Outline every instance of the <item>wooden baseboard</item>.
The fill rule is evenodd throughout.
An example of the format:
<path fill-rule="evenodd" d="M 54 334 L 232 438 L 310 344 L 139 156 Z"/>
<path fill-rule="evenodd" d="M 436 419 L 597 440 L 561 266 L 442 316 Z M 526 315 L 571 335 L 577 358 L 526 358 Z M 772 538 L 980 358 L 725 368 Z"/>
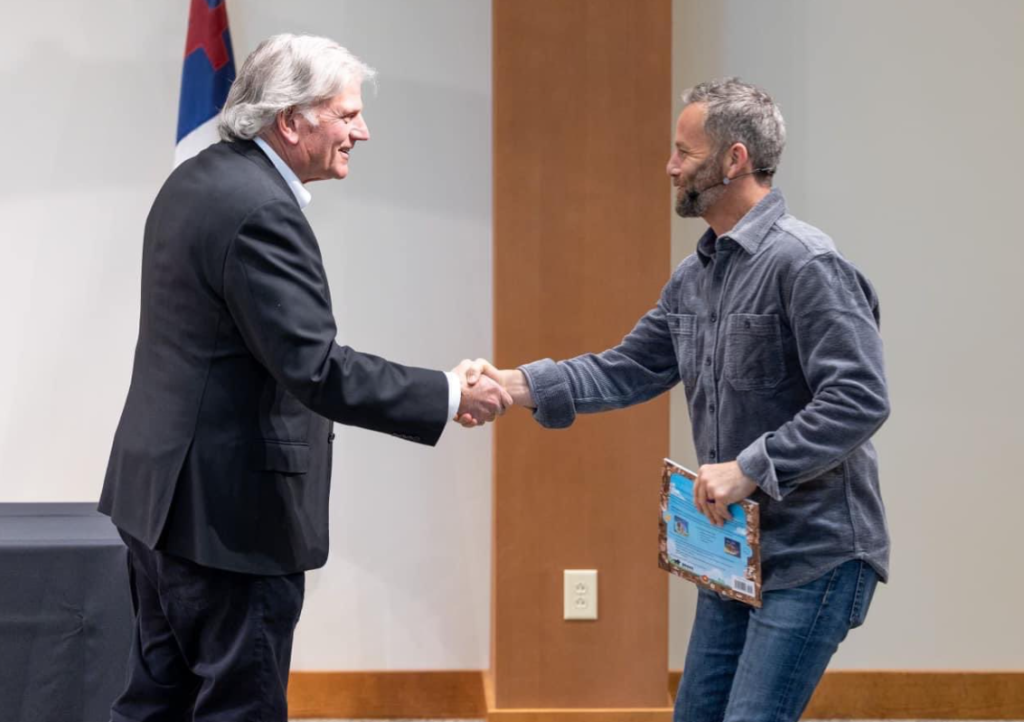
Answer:
<path fill-rule="evenodd" d="M 960 672 L 880 671 L 838 671 L 826 673 L 809 706 L 807 716 L 823 718 L 866 719 L 917 719 L 1024 720 L 1024 671 L 1010 672 Z"/>
<path fill-rule="evenodd" d="M 335 718 L 389 719 L 402 718 L 425 719 L 486 719 L 490 722 L 671 722 L 671 708 L 655 709 L 490 709 L 485 693 L 487 671 L 411 671 L 407 672 L 293 672 L 290 676 L 288 693 L 289 717 L 293 719 Z"/>
<path fill-rule="evenodd" d="M 872 670 L 868 671 L 834 671 L 826 672 L 807 709 L 803 719 L 925 719 L 960 720 L 1024 720 L 1024 671 L 993 672 Z M 678 671 L 671 671 L 669 686 L 673 696 L 682 674 Z"/>
<path fill-rule="evenodd" d="M 290 675 L 288 694 L 289 718 L 353 718 L 376 719 L 408 718 L 427 719 L 483 719 L 486 712 L 481 671 L 413 671 L 409 672 L 294 672 Z"/>
<path fill-rule="evenodd" d="M 487 710 L 486 722 L 672 722 L 672 707 L 659 709 L 529 709 Z"/>
<path fill-rule="evenodd" d="M 439 671 L 435 672 L 293 672 L 288 693 L 291 718 L 438 719 L 486 719 L 491 722 L 666 722 L 671 719 L 671 709 L 489 709 L 484 690 L 485 671 Z M 810 703 L 805 718 L 828 719 L 935 719 L 958 720 L 1024 720 L 1024 671 L 983 672 L 945 671 L 828 671 Z M 669 691 L 672 696 L 679 682 L 680 672 L 669 672 Z"/>

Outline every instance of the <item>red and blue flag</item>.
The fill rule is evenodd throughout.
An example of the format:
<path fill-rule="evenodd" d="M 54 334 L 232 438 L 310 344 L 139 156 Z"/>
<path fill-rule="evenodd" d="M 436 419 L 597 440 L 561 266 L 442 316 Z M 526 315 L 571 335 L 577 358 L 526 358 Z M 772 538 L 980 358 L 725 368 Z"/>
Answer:
<path fill-rule="evenodd" d="M 230 86 L 236 77 L 225 0 L 191 0 L 180 97 L 175 156 L 175 166 L 196 154 L 219 139 L 216 130 L 216 118 L 226 100 Z"/>

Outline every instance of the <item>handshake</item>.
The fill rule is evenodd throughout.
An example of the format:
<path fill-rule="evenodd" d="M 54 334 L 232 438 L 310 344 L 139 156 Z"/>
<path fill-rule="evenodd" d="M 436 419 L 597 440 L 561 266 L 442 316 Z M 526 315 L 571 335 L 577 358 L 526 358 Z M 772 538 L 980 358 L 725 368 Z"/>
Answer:
<path fill-rule="evenodd" d="M 457 413 L 453 420 L 468 428 L 479 426 L 494 420 L 514 404 L 530 408 L 534 407 L 533 398 L 524 374 L 518 370 L 499 370 L 484 359 L 469 360 L 465 359 L 451 371 L 459 378 L 461 385 L 461 399 Z"/>

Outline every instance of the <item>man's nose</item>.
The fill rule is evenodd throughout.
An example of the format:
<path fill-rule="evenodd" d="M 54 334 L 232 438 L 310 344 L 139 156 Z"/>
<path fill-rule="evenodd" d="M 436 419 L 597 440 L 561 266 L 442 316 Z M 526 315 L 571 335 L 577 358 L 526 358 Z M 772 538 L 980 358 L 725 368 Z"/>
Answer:
<path fill-rule="evenodd" d="M 353 135 L 357 138 L 355 139 L 366 141 L 370 139 L 370 132 L 367 124 L 364 118 L 360 116 L 357 124 L 353 131 Z"/>

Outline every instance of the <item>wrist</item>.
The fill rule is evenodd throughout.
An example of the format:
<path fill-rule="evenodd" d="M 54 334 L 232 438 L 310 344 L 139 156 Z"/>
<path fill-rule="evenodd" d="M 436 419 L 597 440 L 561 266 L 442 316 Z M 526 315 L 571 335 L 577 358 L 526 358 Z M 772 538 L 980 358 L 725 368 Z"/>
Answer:
<path fill-rule="evenodd" d="M 535 405 L 530 388 L 525 375 L 521 370 L 515 369 L 504 372 L 502 382 L 515 404 L 530 408 L 535 408 Z"/>

